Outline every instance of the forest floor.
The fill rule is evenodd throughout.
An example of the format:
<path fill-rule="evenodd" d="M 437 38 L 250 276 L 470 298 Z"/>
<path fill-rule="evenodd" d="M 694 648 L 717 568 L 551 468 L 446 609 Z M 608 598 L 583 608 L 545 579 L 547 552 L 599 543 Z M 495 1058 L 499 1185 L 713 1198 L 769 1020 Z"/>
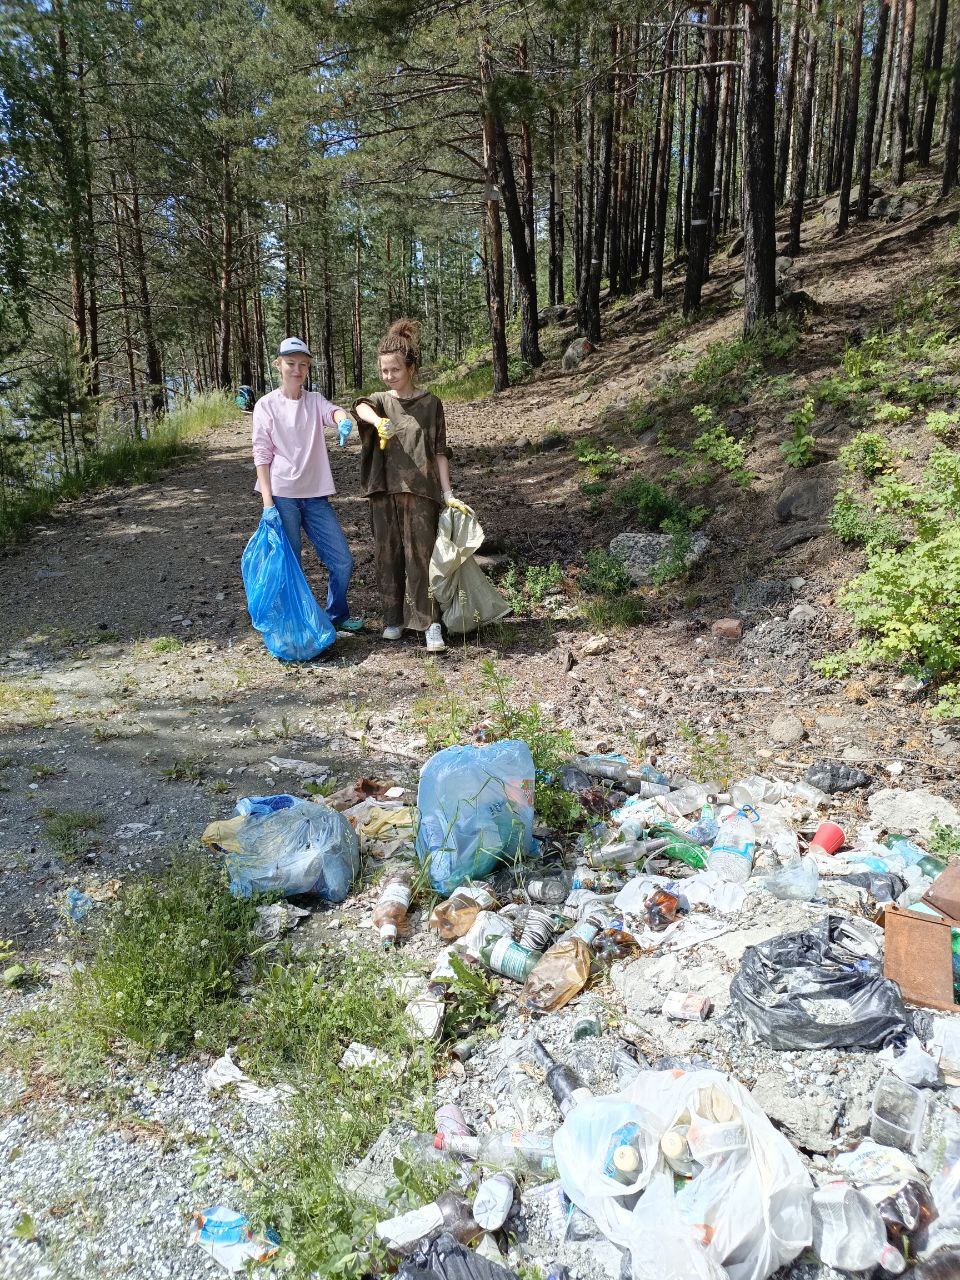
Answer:
<path fill-rule="evenodd" d="M 633 626 L 608 625 L 578 584 L 587 552 L 632 526 L 629 512 L 611 500 L 617 485 L 636 473 L 656 480 L 676 465 L 661 447 L 664 429 L 678 448 L 697 430 L 687 408 L 662 390 L 683 383 L 712 344 L 731 344 L 742 321 L 731 287 L 742 272 L 739 259 L 717 258 L 700 319 L 688 328 L 676 320 L 683 275 L 673 272 L 661 305 L 644 295 L 607 310 L 603 347 L 571 375 L 558 371 L 566 330 L 543 331 L 550 360 L 529 381 L 494 398 L 446 406 L 455 491 L 476 509 L 517 612 L 502 624 L 430 658 L 415 637 L 393 646 L 381 641 L 366 504 L 357 495 L 357 443 L 331 450 L 340 519 L 357 560 L 351 605 L 368 623 L 313 664 L 285 667 L 271 658 L 249 626 L 239 568 L 240 554 L 258 519 L 246 419 L 204 438 L 184 463 L 153 484 L 101 493 L 61 508 L 0 562 L 0 592 L 9 604 L 0 616 L 0 937 L 54 981 L 63 971 L 66 894 L 159 869 L 242 796 L 298 788 L 298 779 L 270 757 L 316 761 L 338 787 L 361 776 L 392 779 L 414 794 L 419 768 L 436 744 L 482 718 L 491 695 L 491 662 L 518 704 L 536 703 L 584 749 L 656 755 L 681 772 L 705 761 L 729 777 L 760 770 L 795 778 L 815 759 L 847 759 L 886 785 L 924 786 L 957 801 L 959 741 L 932 721 L 913 684 L 894 671 L 868 672 L 840 682 L 814 674 L 810 662 L 850 641 L 836 592 L 862 562 L 825 530 L 778 552 L 796 524 L 776 517 L 782 491 L 800 479 L 809 484 L 812 520 L 826 516 L 838 478 L 837 452 L 854 431 L 839 415 L 816 423 L 817 463 L 801 473 L 787 469 L 779 446 L 791 433 L 784 420 L 817 380 L 836 370 L 844 345 L 888 324 L 901 301 L 957 272 L 958 255 L 951 227 L 926 224 L 930 207 L 900 222 L 856 226 L 839 242 L 818 218 L 810 219 L 792 279 L 817 301 L 790 356 L 770 361 L 736 404 L 716 411 L 745 443 L 752 484 L 742 489 L 723 471 L 689 501 L 708 500 L 710 553 L 688 578 L 642 594 L 645 621 Z M 36 1143 L 51 1152 L 110 1129 L 100 1102 L 75 1097 L 60 1111 L 49 1089 L 29 1093 L 12 1073 L 0 1088 L 0 1125 L 17 1124 L 17 1150 Z M 196 1152 L 177 1153 L 161 1168 L 138 1136 L 138 1163 L 128 1176 L 155 1180 L 153 1225 L 126 1229 L 170 1233 L 147 1276 L 208 1274 L 205 1258 L 181 1271 L 182 1219 L 193 1203 Z M 156 1085 L 170 1110 L 195 1108 L 191 1127 L 201 1133 L 211 1116 L 194 1083 L 181 1105 L 174 1076 Z M 85 1274 L 62 1261 L 30 1271 L 25 1254 L 13 1276 Z M 743 621 L 741 640 L 715 638 L 710 625 L 725 617 Z M 574 451 L 581 440 L 608 451 L 591 472 Z M 89 1169 L 77 1171 L 90 1199 L 105 1194 Z M 101 1277 L 129 1270 L 118 1257 L 97 1263 Z M 309 550 L 305 566 L 322 600 L 322 574 Z M 0 1170 L 0 1205 L 25 1204 L 25 1192 L 5 1198 Z M 847 801 L 847 817 L 864 813 L 863 799 Z M 115 1206 L 99 1204 L 96 1230 Z"/>

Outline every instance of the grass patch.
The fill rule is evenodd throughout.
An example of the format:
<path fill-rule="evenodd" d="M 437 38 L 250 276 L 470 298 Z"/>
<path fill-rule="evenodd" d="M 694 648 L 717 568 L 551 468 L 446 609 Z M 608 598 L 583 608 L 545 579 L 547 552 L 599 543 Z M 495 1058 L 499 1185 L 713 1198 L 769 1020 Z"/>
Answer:
<path fill-rule="evenodd" d="M 162 418 L 146 439 L 108 437 L 82 459 L 77 469 L 52 483 L 7 493 L 0 509 L 0 546 L 16 541 L 27 527 L 46 516 L 63 500 L 74 499 L 104 487 L 148 482 L 191 451 L 190 437 L 233 420 L 238 412 L 229 397 L 220 393 L 210 393 L 199 397 Z"/>
<path fill-rule="evenodd" d="M 17 682 L 0 680 L 0 721 L 7 721 L 19 724 L 36 724 L 44 721 L 55 702 L 54 696 L 48 691 Z"/>
<path fill-rule="evenodd" d="M 931 836 L 927 843 L 928 852 L 936 856 L 947 858 L 960 856 L 960 827 L 942 823 L 933 818 Z"/>
<path fill-rule="evenodd" d="M 42 813 L 45 819 L 42 828 L 42 835 L 60 860 L 67 862 L 78 860 L 98 844 L 96 833 L 104 826 L 103 816 L 93 811 L 81 810 L 67 810 L 60 812 L 46 810 Z"/>
<path fill-rule="evenodd" d="M 701 784 L 711 782 L 726 786 L 735 774 L 736 766 L 729 737 L 723 730 L 709 733 L 697 729 L 691 724 L 684 722 L 678 725 L 678 734 L 689 750 L 691 762 L 690 774 L 693 779 Z"/>
<path fill-rule="evenodd" d="M 174 636 L 160 636 L 151 641 L 148 647 L 150 652 L 156 654 L 164 654 L 178 652 L 182 650 L 185 646 L 184 642 L 181 638 Z"/>
<path fill-rule="evenodd" d="M 237 1030 L 240 1010 L 236 964 L 247 951 L 256 917 L 253 903 L 230 896 L 218 871 L 205 863 L 180 861 L 161 878 L 126 883 L 115 902 L 105 909 L 102 927 L 88 943 L 80 933 L 74 936 L 75 957 L 85 963 L 72 971 L 68 990 L 56 1005 L 24 1016 L 21 1024 L 31 1032 L 28 1054 L 72 1084 L 92 1079 L 111 1050 L 132 1046 L 143 1053 L 197 1049 L 219 1053 Z"/>
<path fill-rule="evenodd" d="M 558 591 L 563 585 L 565 578 L 563 569 L 556 561 L 548 565 L 530 565 L 523 569 L 515 563 L 511 563 L 498 584 L 510 603 L 513 613 L 519 616 L 531 614 L 534 609 L 542 605 L 547 596 Z"/>
<path fill-rule="evenodd" d="M 369 1273 L 371 1260 L 366 1246 L 375 1212 L 337 1180 L 343 1168 L 367 1151 L 387 1123 L 407 1118 L 423 1131 L 432 1123 L 432 1061 L 429 1047 L 411 1043 L 403 1002 L 391 982 L 399 967 L 381 954 L 359 950 L 350 954 L 324 952 L 310 962 L 287 968 L 276 966 L 267 973 L 245 1019 L 243 1065 L 254 1077 L 287 1080 L 297 1089 L 290 1120 L 252 1171 L 254 1187 L 248 1209 L 257 1224 L 277 1227 L 297 1274 L 349 1277 Z M 385 1054 L 386 1064 L 342 1071 L 337 1064 L 351 1041 L 358 1041 Z M 414 1177 L 412 1167 L 395 1161 L 394 1172 L 417 1197 L 429 1199 L 434 1190 Z"/>
<path fill-rule="evenodd" d="M 189 756 L 175 759 L 171 765 L 161 770 L 161 774 L 167 781 L 186 782 L 196 784 L 204 779 L 206 764 L 202 758 Z"/>
<path fill-rule="evenodd" d="M 493 394 L 493 369 L 492 362 L 485 362 L 474 366 L 463 373 L 458 374 L 455 369 L 443 373 L 430 383 L 429 389 L 441 399 L 452 401 L 469 401 L 484 398 Z M 508 379 L 511 386 L 519 385 L 530 375 L 530 366 L 517 356 L 509 356 L 508 361 Z"/>
<path fill-rule="evenodd" d="M 669 521 L 686 518 L 690 509 L 688 505 L 667 492 L 662 486 L 639 475 L 635 475 L 612 494 L 614 504 L 628 513 L 642 526 L 649 529 L 659 529 Z"/>

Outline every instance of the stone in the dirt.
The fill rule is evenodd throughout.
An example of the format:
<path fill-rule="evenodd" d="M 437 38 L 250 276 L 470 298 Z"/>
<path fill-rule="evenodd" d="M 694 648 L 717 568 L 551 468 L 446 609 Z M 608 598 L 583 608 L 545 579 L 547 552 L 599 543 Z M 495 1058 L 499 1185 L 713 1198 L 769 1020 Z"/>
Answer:
<path fill-rule="evenodd" d="M 880 219 L 888 221 L 898 221 L 911 216 L 919 210 L 920 206 L 918 202 L 902 195 L 896 195 L 882 196 L 870 203 L 867 216 L 871 219 Z"/>
<path fill-rule="evenodd" d="M 581 406 L 587 403 L 590 399 L 592 394 L 590 390 L 584 390 L 572 398 L 570 402 L 571 406 Z"/>
<path fill-rule="evenodd" d="M 530 447 L 531 443 L 531 439 L 526 435 L 520 435 L 514 442 L 514 448 L 518 451 L 523 451 Z"/>
<path fill-rule="evenodd" d="M 828 794 L 853 790 L 866 785 L 871 781 L 870 776 L 857 768 L 834 761 L 820 760 L 811 764 L 805 774 L 806 781 Z"/>
<path fill-rule="evenodd" d="M 943 758 L 952 759 L 960 755 L 960 742 L 955 735 L 948 728 L 938 727 L 932 730 L 932 742 L 937 754 Z"/>
<path fill-rule="evenodd" d="M 960 810 L 944 798 L 924 789 L 909 791 L 890 788 L 878 791 L 870 797 L 868 802 L 873 823 L 891 832 L 898 833 L 916 832 L 924 839 L 929 839 L 933 833 L 935 820 L 939 824 L 960 827 Z"/>
<path fill-rule="evenodd" d="M 603 635 L 589 637 L 581 648 L 581 656 L 594 656 L 602 654 L 606 652 L 610 649 L 611 645 L 609 638 Z"/>
<path fill-rule="evenodd" d="M 837 463 L 828 462 L 807 469 L 802 477 L 790 481 L 783 490 L 776 504 L 776 518 L 783 524 L 793 520 L 813 521 L 826 516 L 833 504 L 836 487 Z"/>
<path fill-rule="evenodd" d="M 802 603 L 795 606 L 790 612 L 788 616 L 789 623 L 799 626 L 806 626 L 815 621 L 817 616 L 816 610 L 811 604 Z"/>
<path fill-rule="evenodd" d="M 791 747 L 800 743 L 806 736 L 806 731 L 799 717 L 790 713 L 786 713 L 776 718 L 770 725 L 768 729 L 768 737 L 775 743 L 785 747 Z"/>
<path fill-rule="evenodd" d="M 824 1152 L 837 1145 L 830 1132 L 838 1108 L 836 1102 L 822 1089 L 809 1084 L 799 1096 L 789 1096 L 786 1091 L 787 1078 L 772 1068 L 765 1071 L 752 1090 L 752 1097 L 766 1113 L 771 1121 L 789 1137 L 793 1143 L 809 1151 Z"/>
<path fill-rule="evenodd" d="M 610 553 L 623 564 L 633 585 L 645 585 L 650 582 L 654 571 L 670 551 L 673 540 L 672 535 L 650 532 L 637 533 L 623 533 L 616 536 L 609 545 Z M 690 546 L 685 558 L 686 567 L 691 567 L 702 558 L 711 545 L 709 539 L 701 533 L 693 533 Z"/>
<path fill-rule="evenodd" d="M 711 626 L 711 634 L 716 638 L 734 641 L 740 639 L 743 633 L 743 624 L 741 620 L 732 618 L 723 618 L 715 621 Z"/>

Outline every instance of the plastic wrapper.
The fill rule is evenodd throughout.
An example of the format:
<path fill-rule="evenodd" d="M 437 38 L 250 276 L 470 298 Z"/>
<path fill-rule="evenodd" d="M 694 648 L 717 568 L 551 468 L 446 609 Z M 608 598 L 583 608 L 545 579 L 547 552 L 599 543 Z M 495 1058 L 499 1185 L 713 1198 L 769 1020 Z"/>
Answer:
<path fill-rule="evenodd" d="M 763 887 L 774 896 L 780 899 L 809 901 L 815 897 L 819 888 L 819 874 L 816 863 L 812 857 L 803 857 L 764 878 Z"/>
<path fill-rule="evenodd" d="M 321 802 L 308 802 L 289 796 L 253 797 L 239 803 L 246 811 L 230 821 L 210 823 L 202 835 L 203 842 L 225 850 L 231 893 L 239 897 L 278 891 L 283 895 L 310 894 L 334 903 L 345 900 L 360 866 L 358 838 L 346 818 Z"/>
<path fill-rule="evenodd" d="M 335 642 L 336 631 L 325 611 L 317 604 L 298 560 L 284 532 L 278 510 L 274 507 L 266 510 L 242 555 L 241 568 L 252 625 L 263 635 L 264 642 L 271 654 L 283 661 L 306 661 L 316 657 Z"/>
<path fill-rule="evenodd" d="M 745 951 L 740 968 L 730 984 L 731 1006 L 728 1019 L 751 1039 L 778 1049 L 809 1049 L 859 1046 L 877 1049 L 911 1033 L 911 1025 L 897 985 L 883 977 L 880 957 L 863 954 L 864 946 L 858 933 L 837 915 L 829 915 L 805 931 L 776 937 Z"/>
<path fill-rule="evenodd" d="M 633 1280 L 763 1280 L 795 1257 L 810 1242 L 812 1184 L 798 1155 L 739 1083 L 716 1071 L 642 1071 L 617 1095 L 585 1100 L 572 1110 L 553 1140 L 563 1190 L 578 1207 L 591 1215 L 614 1245 L 631 1250 Z M 690 1148 L 703 1169 L 693 1178 L 678 1185 L 660 1155 L 660 1140 L 685 1113 L 693 1118 L 689 1128 Z M 611 1144 L 633 1127 L 640 1160 L 636 1178 L 629 1186 L 606 1174 Z M 723 1119 L 706 1104 L 719 1095 L 728 1109 Z"/>
<path fill-rule="evenodd" d="M 439 892 L 448 894 L 467 880 L 481 879 L 493 872 L 499 863 L 518 860 L 530 852 L 533 819 L 534 767 L 529 747 L 522 741 L 506 740 L 486 746 L 459 746 L 447 748 L 433 756 L 421 771 L 418 793 L 419 821 L 416 838 L 416 851 L 422 863 L 428 867 L 432 886 Z"/>

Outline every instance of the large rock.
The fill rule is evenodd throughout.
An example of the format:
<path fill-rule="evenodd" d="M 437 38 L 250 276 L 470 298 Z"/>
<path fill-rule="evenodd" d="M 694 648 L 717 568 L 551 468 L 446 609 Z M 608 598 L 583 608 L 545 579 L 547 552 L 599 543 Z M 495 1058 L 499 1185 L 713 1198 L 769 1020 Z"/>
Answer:
<path fill-rule="evenodd" d="M 832 507 L 836 489 L 837 463 L 827 462 L 804 470 L 802 474 L 787 483 L 776 504 L 776 515 L 779 522 L 786 523 L 793 521 L 814 522 L 824 519 Z"/>
<path fill-rule="evenodd" d="M 622 563 L 634 585 L 646 585 L 651 582 L 654 571 L 669 554 L 673 541 L 672 535 L 652 532 L 620 533 L 611 542 L 609 548 L 611 554 Z M 698 532 L 693 534 L 690 547 L 685 559 L 685 564 L 689 568 L 702 558 L 710 546 L 710 540 L 704 535 Z"/>
<path fill-rule="evenodd" d="M 944 825 L 960 827 L 960 810 L 944 798 L 924 789 L 909 791 L 894 789 L 883 789 L 869 796 L 868 803 L 873 823 L 893 833 L 917 833 L 925 841 L 933 835 L 934 821 Z"/>
<path fill-rule="evenodd" d="M 918 212 L 920 206 L 918 202 L 903 195 L 896 194 L 888 196 L 881 196 L 870 203 L 868 210 L 868 218 L 889 221 L 899 221 L 909 217 Z"/>
<path fill-rule="evenodd" d="M 799 717 L 790 713 L 786 713 L 777 717 L 770 725 L 768 729 L 768 737 L 775 744 L 785 747 L 792 747 L 798 745 L 806 736 L 806 731 Z"/>
<path fill-rule="evenodd" d="M 839 193 L 829 197 L 824 201 L 822 213 L 824 218 L 827 222 L 837 222 L 839 218 L 840 198 Z M 850 191 L 850 209 L 854 210 L 859 200 L 859 185 L 853 185 Z M 883 196 L 882 189 L 871 184 L 870 195 L 872 200 Z M 871 212 L 869 216 L 874 216 Z"/>

